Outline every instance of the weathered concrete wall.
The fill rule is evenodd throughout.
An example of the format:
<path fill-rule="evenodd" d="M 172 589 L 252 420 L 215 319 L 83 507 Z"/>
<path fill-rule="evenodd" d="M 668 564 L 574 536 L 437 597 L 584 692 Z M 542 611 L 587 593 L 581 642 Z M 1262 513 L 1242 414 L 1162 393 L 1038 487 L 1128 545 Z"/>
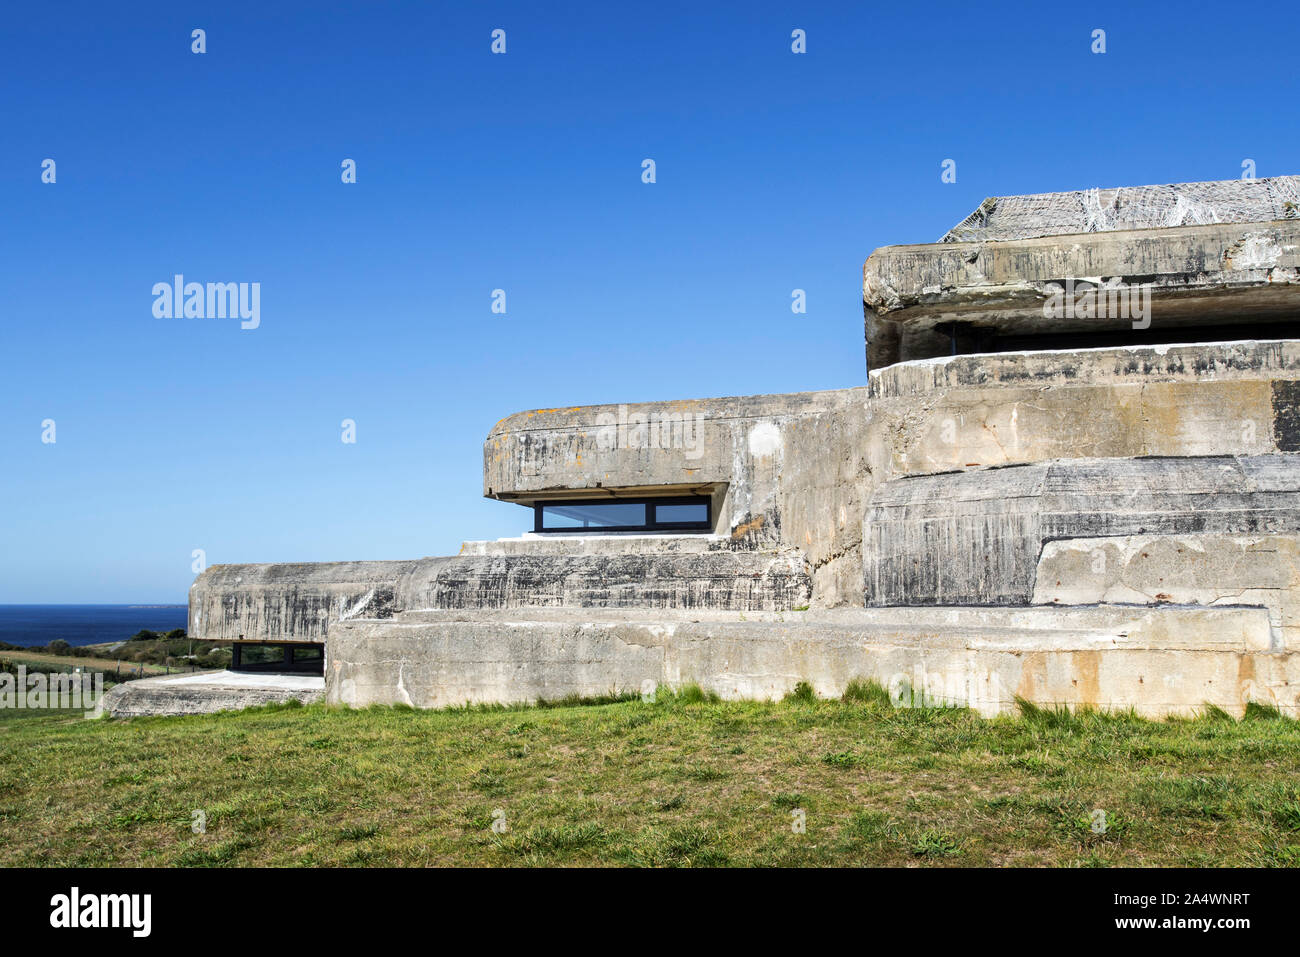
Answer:
<path fill-rule="evenodd" d="M 332 633 L 326 700 L 336 704 L 406 703 L 421 708 L 480 702 L 522 702 L 694 682 L 727 698 L 778 698 L 806 680 L 823 696 L 841 695 L 850 680 L 873 678 L 896 689 L 906 684 L 930 696 L 992 714 L 1012 710 L 1016 695 L 1041 703 L 1133 708 L 1147 715 L 1189 714 L 1210 703 L 1240 715 L 1248 699 L 1276 705 L 1286 713 L 1297 714 L 1300 685 L 1300 654 L 1270 654 L 1269 614 L 1263 608 L 1094 606 L 1009 609 L 845 609 L 789 615 L 758 614 L 741 620 L 716 613 L 594 612 L 586 615 L 429 612 L 406 614 L 385 622 L 352 621 L 338 625 Z"/>
<path fill-rule="evenodd" d="M 869 439 L 876 445 L 869 459 L 876 471 L 901 474 L 1080 457 L 1164 456 L 1293 452 L 1300 448 L 1300 428 L 1295 411 L 1300 365 L 1300 342 L 1242 343 L 988 357 L 963 357 L 897 365 L 872 375 L 872 412 L 878 427 Z"/>
<path fill-rule="evenodd" d="M 1300 534 L 1300 456 L 1276 454 L 1266 456 L 1090 459 L 898 478 L 877 488 L 871 499 L 865 521 L 864 568 L 866 604 L 879 606 L 948 604 L 967 605 L 1024 605 L 1033 601 L 1039 560 L 1045 544 L 1055 540 L 1139 536 Z M 1204 566 L 1208 585 L 1214 569 Z"/>
<path fill-rule="evenodd" d="M 1150 323 L 1165 341 L 1179 342 L 1178 328 L 1247 321 L 1279 323 L 1279 337 L 1286 336 L 1300 314 L 1300 219 L 1261 223 L 1223 224 L 1043 237 L 1002 242 L 966 242 L 884 247 L 873 252 L 864 265 L 863 288 L 868 369 L 877 370 L 899 361 L 945 355 L 951 350 L 951 334 L 935 327 L 950 323 L 967 324 L 971 329 L 1018 335 L 1111 330 L 1133 332 L 1133 317 L 1095 308 L 1088 316 L 1045 318 L 1044 306 L 1052 296 L 1049 284 L 1064 288 L 1065 282 L 1116 280 L 1123 284 L 1150 284 Z"/>
<path fill-rule="evenodd" d="M 408 561 L 215 565 L 206 569 L 189 589 L 189 634 L 200 639 L 222 641 L 243 639 L 312 642 L 324 642 L 329 623 L 351 616 L 382 617 L 392 613 L 392 599 L 397 580 L 415 563 Z"/>
<path fill-rule="evenodd" d="M 484 445 L 484 493 L 490 497 L 528 502 L 555 495 L 603 495 L 615 490 L 706 492 L 719 485 L 725 490 L 717 512 L 717 532 L 730 536 L 742 547 L 780 542 L 782 517 L 777 487 L 780 474 L 790 461 L 789 442 L 792 431 L 805 428 L 853 404 L 858 389 L 838 391 L 597 406 L 518 413 L 496 424 Z"/>
<path fill-rule="evenodd" d="M 531 606 L 685 608 L 777 610 L 808 606 L 811 599 L 811 583 L 805 560 L 797 550 L 735 550 L 726 539 L 639 536 L 635 541 L 612 539 L 579 545 L 535 539 L 489 550 L 494 543 L 474 543 L 482 553 L 398 562 L 368 562 L 285 565 L 213 565 L 192 585 L 190 634 L 206 640 L 325 641 L 331 623 L 355 618 L 386 619 L 403 610 L 524 608 Z"/>
<path fill-rule="evenodd" d="M 481 609 L 550 606 L 574 607 L 718 608 L 742 610 L 779 610 L 808 605 L 812 589 L 802 556 L 796 552 L 716 550 L 702 552 L 643 552 L 597 555 L 544 553 L 425 559 L 415 564 L 397 585 L 397 605 L 404 609 Z"/>
<path fill-rule="evenodd" d="M 1032 598 L 1033 604 L 1162 603 L 1215 605 L 1234 604 L 1260 605 L 1268 609 L 1272 634 L 1271 650 L 1300 649 L 1300 538 L 1294 535 L 1227 535 L 1203 533 L 1180 535 L 1139 535 L 1105 538 L 1080 538 L 1046 542 L 1038 561 Z"/>
<path fill-rule="evenodd" d="M 207 639 L 324 641 L 329 622 L 351 617 L 382 618 L 403 609 L 455 606 L 507 607 L 529 605 L 699 607 L 703 602 L 737 610 L 863 603 L 862 545 L 866 502 L 880 483 L 902 476 L 1060 459 L 1198 455 L 1253 455 L 1300 450 L 1300 342 L 1284 341 L 962 357 L 898 365 L 871 373 L 869 387 L 832 392 L 526 413 L 498 424 L 485 447 L 485 479 L 495 495 L 522 498 L 573 485 L 590 492 L 598 483 L 627 488 L 674 485 L 688 476 L 725 489 L 718 536 L 527 537 L 516 542 L 466 543 L 461 556 L 410 561 L 214 566 L 192 588 L 190 632 Z M 619 447 L 602 448 L 593 432 L 602 414 L 633 421 L 683 408 L 700 415 L 698 438 L 679 448 Z M 1032 573 L 1037 551 L 1017 558 L 1019 580 Z"/>
<path fill-rule="evenodd" d="M 862 518 L 869 489 L 884 476 L 879 462 L 872 466 L 874 421 L 865 390 L 857 389 L 844 392 L 842 404 L 830 411 L 803 419 L 789 428 L 784 442 L 789 454 L 779 475 L 778 496 L 783 522 L 783 542 L 804 552 L 812 575 L 814 606 L 862 605 L 861 558 Z"/>

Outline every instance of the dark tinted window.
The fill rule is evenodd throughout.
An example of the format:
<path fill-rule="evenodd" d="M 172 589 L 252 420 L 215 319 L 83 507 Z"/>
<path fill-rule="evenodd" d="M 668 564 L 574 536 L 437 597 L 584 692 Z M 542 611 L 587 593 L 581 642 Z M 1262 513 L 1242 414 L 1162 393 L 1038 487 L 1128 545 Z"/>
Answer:
<path fill-rule="evenodd" d="M 542 505 L 543 529 L 568 529 L 642 526 L 646 525 L 646 505 L 642 503 L 597 503 L 573 505 Z"/>
<path fill-rule="evenodd" d="M 540 503 L 535 506 L 534 532 L 595 531 L 691 531 L 706 532 L 711 530 L 711 508 L 709 499 L 702 497 L 660 499 L 576 501 Z"/>
<path fill-rule="evenodd" d="M 244 644 L 241 648 L 241 662 L 246 665 L 258 664 L 274 662 L 281 662 L 285 660 L 285 646 L 279 645 Z"/>
<path fill-rule="evenodd" d="M 659 524 L 700 523 L 708 522 L 708 503 L 701 503 L 655 505 L 655 521 Z"/>

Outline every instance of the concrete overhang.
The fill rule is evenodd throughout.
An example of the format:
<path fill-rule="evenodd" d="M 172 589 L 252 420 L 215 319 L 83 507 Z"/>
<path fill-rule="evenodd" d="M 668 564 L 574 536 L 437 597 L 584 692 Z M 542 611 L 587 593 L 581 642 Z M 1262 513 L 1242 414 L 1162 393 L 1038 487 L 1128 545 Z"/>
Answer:
<path fill-rule="evenodd" d="M 483 489 L 485 497 L 529 504 L 539 499 L 651 495 L 719 494 L 737 482 L 737 472 L 753 467 L 767 468 L 775 478 L 784 445 L 783 430 L 852 402 L 851 389 L 816 392 L 615 404 L 534 410 L 514 414 L 498 422 L 485 439 Z"/>
<path fill-rule="evenodd" d="M 569 500 L 585 500 L 596 501 L 631 498 L 656 498 L 680 496 L 712 496 L 724 492 L 727 486 L 727 482 L 713 482 L 690 484 L 659 484 L 639 486 L 623 486 L 579 488 L 557 488 L 526 491 L 494 491 L 489 497 L 504 501 L 530 506 L 542 501 Z"/>
<path fill-rule="evenodd" d="M 1229 326 L 1253 335 L 1262 325 L 1294 324 L 1300 313 L 1300 218 L 1262 222 L 1202 225 L 1044 236 L 1004 241 L 941 242 L 935 244 L 881 247 L 864 264 L 863 287 L 868 367 L 874 370 L 900 361 L 966 352 L 1004 351 L 980 346 L 996 338 L 1043 339 L 1041 347 L 1021 342 L 1009 348 L 1050 348 L 1049 337 L 1059 334 L 1121 332 L 1138 341 L 1166 342 L 1197 341 L 1196 328 Z M 1104 283 L 1124 289 L 1135 307 L 1146 297 L 1147 316 L 1100 306 L 1100 295 L 1088 309 L 1063 309 L 1062 296 L 1074 288 L 1076 298 Z M 1290 334 L 1279 328 L 1274 339 Z M 1228 334 L 1211 338 L 1242 338 Z"/>

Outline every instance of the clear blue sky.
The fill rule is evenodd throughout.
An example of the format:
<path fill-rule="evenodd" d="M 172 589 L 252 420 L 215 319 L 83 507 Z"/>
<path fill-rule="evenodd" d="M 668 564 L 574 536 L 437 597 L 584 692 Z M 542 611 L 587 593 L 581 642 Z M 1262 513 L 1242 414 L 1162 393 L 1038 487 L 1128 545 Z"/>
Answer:
<path fill-rule="evenodd" d="M 859 270 L 876 246 L 934 240 L 988 195 L 1238 177 L 1247 157 L 1262 176 L 1298 172 L 1294 5 L 863 3 L 442 4 L 376 3 L 46 3 L 9 9 L 0 43 L 0 202 L 4 311 L 0 389 L 0 602 L 184 602 L 195 547 L 214 562 L 380 559 L 454 553 L 462 540 L 518 534 L 530 521 L 524 508 L 481 498 L 481 442 L 497 419 L 524 408 L 847 387 L 865 382 Z M 261 282 L 261 328 L 241 331 L 236 320 L 155 319 L 151 287 L 179 272 L 194 281 Z M 807 315 L 790 312 L 792 289 L 807 290 Z M 492 29 L 506 29 L 507 54 L 490 53 Z M 807 31 L 807 54 L 790 52 L 792 29 Z M 1107 53 L 1090 52 L 1092 29 L 1106 29 Z M 192 29 L 206 30 L 207 53 L 191 54 Z M 355 445 L 340 442 L 342 419 L 358 423 Z M 657 183 L 641 183 L 642 159 L 657 161 Z M 506 315 L 490 312 L 494 288 L 506 289 Z M 340 182 L 343 159 L 357 161 L 357 183 Z M 956 160 L 957 183 L 941 183 L 941 163 Z M 41 183 L 43 159 L 56 160 L 56 183 Z M 44 419 L 56 420 L 56 443 L 41 443 Z"/>

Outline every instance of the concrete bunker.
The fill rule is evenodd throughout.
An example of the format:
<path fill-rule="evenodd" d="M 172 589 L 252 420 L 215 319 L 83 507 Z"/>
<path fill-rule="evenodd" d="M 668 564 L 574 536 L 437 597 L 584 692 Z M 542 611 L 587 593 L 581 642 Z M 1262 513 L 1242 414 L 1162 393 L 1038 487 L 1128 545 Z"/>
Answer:
<path fill-rule="evenodd" d="M 514 702 L 694 681 L 727 697 L 777 697 L 805 679 L 821 694 L 837 694 L 855 677 L 965 690 L 960 701 L 990 715 L 1013 707 L 1016 695 L 1043 703 L 1132 708 L 1153 715 L 1192 712 L 1208 702 L 1237 714 L 1253 699 L 1299 714 L 1300 528 L 1300 221 L 1295 216 L 1300 177 L 1100 190 L 991 199 L 935 245 L 882 247 L 867 259 L 862 278 L 868 374 L 862 387 L 830 391 L 533 410 L 501 419 L 484 440 L 483 495 L 531 509 L 529 529 L 510 539 L 465 542 L 458 555 L 385 562 L 212 565 L 190 589 L 190 631 L 198 637 L 323 650 L 325 699 L 336 704 Z"/>

